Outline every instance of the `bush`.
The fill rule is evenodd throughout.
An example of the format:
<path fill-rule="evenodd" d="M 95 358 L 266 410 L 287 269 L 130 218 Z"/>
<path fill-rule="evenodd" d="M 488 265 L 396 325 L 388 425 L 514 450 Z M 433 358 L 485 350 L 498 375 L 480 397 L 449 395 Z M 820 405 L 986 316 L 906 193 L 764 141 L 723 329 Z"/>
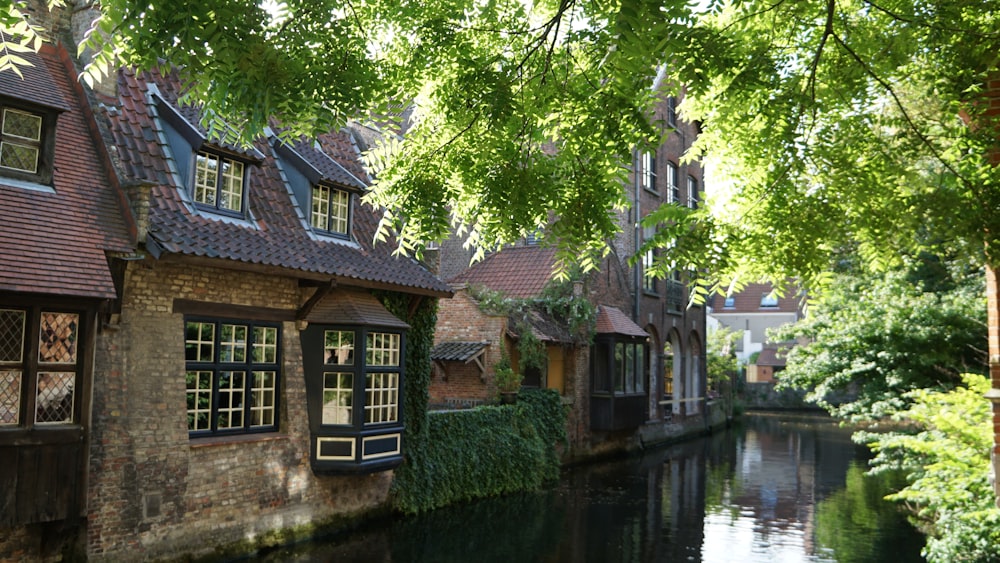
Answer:
<path fill-rule="evenodd" d="M 416 513 L 467 500 L 538 488 L 546 482 L 558 479 L 560 466 L 557 445 L 565 440 L 565 413 L 558 393 L 553 390 L 525 390 L 520 393 L 517 404 L 506 406 L 486 406 L 468 410 L 429 413 L 426 438 L 408 452 L 405 464 L 397 470 L 392 489 L 392 503 L 396 509 L 406 513 Z"/>
<path fill-rule="evenodd" d="M 989 479 L 993 434 L 991 404 L 982 396 L 990 387 L 989 380 L 981 375 L 964 374 L 965 385 L 948 392 L 921 390 L 911 392 L 912 407 L 894 416 L 898 420 L 916 424 L 919 431 L 879 434 L 859 433 L 859 438 L 870 443 L 877 456 L 872 462 L 875 472 L 901 468 L 908 473 L 908 486 L 887 498 L 903 502 L 914 511 L 913 521 L 929 537 L 923 555 L 931 562 L 1000 561 L 1000 514 Z"/>

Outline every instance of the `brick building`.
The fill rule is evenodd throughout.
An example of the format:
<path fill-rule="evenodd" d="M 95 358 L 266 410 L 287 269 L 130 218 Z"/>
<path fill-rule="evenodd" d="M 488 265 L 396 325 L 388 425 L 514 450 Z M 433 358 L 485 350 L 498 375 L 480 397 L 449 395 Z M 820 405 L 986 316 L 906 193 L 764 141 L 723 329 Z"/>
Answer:
<path fill-rule="evenodd" d="M 203 553 L 219 545 L 248 542 L 377 508 L 385 501 L 394 467 L 401 462 L 408 323 L 385 308 L 386 299 L 406 303 L 411 312 L 452 293 L 447 285 L 414 261 L 393 257 L 389 245 L 372 246 L 376 213 L 358 200 L 368 182 L 351 129 L 329 134 L 312 143 L 270 136 L 245 149 L 216 140 L 200 127 L 197 108 L 179 105 L 176 77 L 121 71 L 105 93 L 88 100 L 65 48 L 45 47 L 25 81 L 0 72 L 0 110 L 6 115 L 0 170 L 0 402 L 0 560 L 54 557 L 59 549 L 71 549 L 95 561 L 145 560 Z"/>
<path fill-rule="evenodd" d="M 677 119 L 677 98 L 665 98 L 655 111 L 655 120 L 668 130 L 663 144 L 655 151 L 636 154 L 630 185 L 625 186 L 631 205 L 617 216 L 622 233 L 609 243 L 609 253 L 598 270 L 585 276 L 580 287 L 581 295 L 597 308 L 597 325 L 593 342 L 565 341 L 540 331 L 550 353 L 548 372 L 538 385 L 558 389 L 571 409 L 570 434 L 572 446 L 584 455 L 601 452 L 610 443 L 622 444 L 635 436 L 638 428 L 667 421 L 695 420 L 706 414 L 705 355 L 705 308 L 689 305 L 684 272 L 676 272 L 667 280 L 644 276 L 644 269 L 656 257 L 652 252 L 631 267 L 629 261 L 650 233 L 639 225 L 642 218 L 663 204 L 697 206 L 702 194 L 703 176 L 700 164 L 681 161 L 697 134 L 697 125 Z M 460 297 L 442 304 L 435 339 L 437 346 L 464 344 L 469 351 L 480 341 L 478 361 L 449 368 L 447 378 L 432 380 L 431 393 L 451 404 L 462 404 L 462 397 L 490 397 L 493 365 L 504 347 L 516 354 L 510 319 L 484 314 L 468 290 L 459 289 Z M 530 239 L 487 256 L 482 262 L 469 266 L 470 254 L 461 241 L 452 239 L 439 245 L 439 270 L 457 288 L 482 286 L 512 298 L 531 298 L 539 295 L 552 276 L 555 251 Z"/>

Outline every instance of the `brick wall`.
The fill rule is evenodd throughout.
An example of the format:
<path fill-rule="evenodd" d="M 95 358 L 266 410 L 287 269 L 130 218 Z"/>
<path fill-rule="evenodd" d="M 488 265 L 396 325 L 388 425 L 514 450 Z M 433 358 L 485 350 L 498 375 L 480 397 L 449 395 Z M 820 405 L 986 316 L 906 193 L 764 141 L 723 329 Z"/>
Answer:
<path fill-rule="evenodd" d="M 449 362 L 445 364 L 446 375 L 440 366 L 435 366 L 429 389 L 430 404 L 445 404 L 450 399 L 489 400 L 496 396 L 496 389 L 493 383 L 493 365 L 501 358 L 504 335 L 507 325 L 507 317 L 503 315 L 490 315 L 481 311 L 478 304 L 463 287 L 458 287 L 453 298 L 440 300 L 435 335 L 435 344 L 446 342 L 485 342 L 489 343 L 480 361 L 486 369 L 485 381 L 481 378 L 478 366 L 473 363 Z"/>
<path fill-rule="evenodd" d="M 99 336 L 95 387 L 87 543 L 91 561 L 117 561 L 167 557 L 254 538 L 274 529 L 295 527 L 375 507 L 384 502 L 391 479 L 389 471 L 370 476 L 316 477 L 309 466 L 309 436 L 299 334 L 293 322 L 283 322 L 280 432 L 219 441 L 189 440 L 187 432 L 184 366 L 183 315 L 173 312 L 173 299 L 180 298 L 220 304 L 244 305 L 294 310 L 304 299 L 294 279 L 162 263 L 132 263 L 127 273 L 121 322 Z"/>

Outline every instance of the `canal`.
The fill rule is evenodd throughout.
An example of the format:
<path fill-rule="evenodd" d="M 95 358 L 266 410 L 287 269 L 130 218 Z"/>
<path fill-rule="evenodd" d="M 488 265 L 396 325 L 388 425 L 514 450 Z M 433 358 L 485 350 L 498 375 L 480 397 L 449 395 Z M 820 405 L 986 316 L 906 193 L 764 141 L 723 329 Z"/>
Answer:
<path fill-rule="evenodd" d="M 262 561 L 399 562 L 603 562 L 836 562 L 923 561 L 919 554 L 924 541 L 894 506 L 882 500 L 893 479 L 865 476 L 867 450 L 851 442 L 850 433 L 828 418 L 814 415 L 750 413 L 731 428 L 705 437 L 622 460 L 592 464 L 567 470 L 560 483 L 546 490 L 471 503 L 418 516 L 379 522 L 355 531 L 280 550 L 258 557 Z"/>

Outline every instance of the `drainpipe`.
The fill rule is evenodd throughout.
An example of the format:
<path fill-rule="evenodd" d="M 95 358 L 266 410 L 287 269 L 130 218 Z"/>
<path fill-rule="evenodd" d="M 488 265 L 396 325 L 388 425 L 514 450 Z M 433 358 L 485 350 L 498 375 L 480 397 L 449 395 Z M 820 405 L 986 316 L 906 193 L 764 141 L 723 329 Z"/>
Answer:
<path fill-rule="evenodd" d="M 638 148 L 634 148 L 633 153 L 634 199 L 633 204 L 634 238 L 634 250 L 637 255 L 641 244 L 640 205 L 640 156 Z M 640 326 L 640 305 L 642 286 L 642 260 L 640 259 L 634 269 L 634 288 L 633 321 Z"/>

